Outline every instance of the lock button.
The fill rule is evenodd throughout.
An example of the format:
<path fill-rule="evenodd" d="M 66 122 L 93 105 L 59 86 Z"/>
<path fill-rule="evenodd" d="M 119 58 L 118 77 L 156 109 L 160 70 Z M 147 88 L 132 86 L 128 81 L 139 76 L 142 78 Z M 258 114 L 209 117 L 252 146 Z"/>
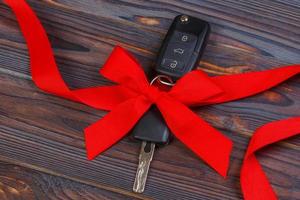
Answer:
<path fill-rule="evenodd" d="M 171 43 L 176 42 L 178 42 L 184 45 L 184 44 L 188 44 L 192 43 L 196 44 L 197 40 L 197 39 L 196 35 L 188 33 L 178 31 L 174 31 L 174 34 L 170 41 Z"/>
<path fill-rule="evenodd" d="M 184 63 L 175 59 L 172 59 L 164 58 L 162 61 L 161 65 L 166 68 L 176 70 L 180 70 L 184 67 Z"/>

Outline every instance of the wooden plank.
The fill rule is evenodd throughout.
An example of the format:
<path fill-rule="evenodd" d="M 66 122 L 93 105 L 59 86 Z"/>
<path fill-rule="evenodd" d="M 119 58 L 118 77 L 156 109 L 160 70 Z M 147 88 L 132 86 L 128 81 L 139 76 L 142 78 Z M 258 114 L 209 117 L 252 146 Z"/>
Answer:
<path fill-rule="evenodd" d="M 277 88 L 251 98 L 236 102 L 196 109 L 197 113 L 234 140 L 235 144 L 228 180 L 224 180 L 176 140 L 170 145 L 157 151 L 150 172 L 147 189 L 143 195 L 135 195 L 130 192 L 134 178 L 140 144 L 127 137 L 93 161 L 86 161 L 82 131 L 84 127 L 101 118 L 106 113 L 91 108 L 42 93 L 33 84 L 30 79 L 26 46 L 11 12 L 4 4 L 0 2 L 0 101 L 0 149 L 1 159 L 10 161 L 26 167 L 139 198 L 172 199 L 242 199 L 239 187 L 239 171 L 243 154 L 250 136 L 257 127 L 267 122 L 289 116 L 299 115 L 300 107 L 300 89 L 299 78 L 295 78 Z M 110 83 L 98 75 L 97 71 L 115 44 L 120 44 L 130 50 L 141 62 L 148 73 L 162 39 L 173 17 L 182 12 L 203 18 L 212 24 L 212 35 L 200 67 L 211 74 L 225 74 L 264 69 L 279 65 L 291 63 L 299 63 L 299 8 L 295 2 L 289 1 L 242 2 L 230 1 L 157 1 L 79 1 L 60 0 L 56 1 L 29 1 L 42 21 L 51 40 L 60 69 L 65 79 L 73 87 L 79 87 Z M 259 156 L 272 184 L 279 194 L 280 199 L 296 199 L 300 196 L 299 179 L 299 138 L 294 138 L 264 150 Z"/>
<path fill-rule="evenodd" d="M 26 199 L 30 200 L 39 199 L 50 199 L 73 200 L 78 199 L 83 200 L 102 199 L 121 200 L 125 200 L 134 199 L 133 197 L 129 197 L 124 195 L 108 191 L 83 184 L 78 183 L 64 178 L 53 176 L 34 170 L 16 165 L 0 161 L 0 200 L 21 200 Z"/>

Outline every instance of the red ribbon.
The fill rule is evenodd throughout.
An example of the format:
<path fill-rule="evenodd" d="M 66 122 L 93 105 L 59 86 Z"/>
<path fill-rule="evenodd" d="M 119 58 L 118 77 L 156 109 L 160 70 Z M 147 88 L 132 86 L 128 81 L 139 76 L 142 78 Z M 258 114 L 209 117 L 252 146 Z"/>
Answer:
<path fill-rule="evenodd" d="M 111 110 L 108 114 L 100 120 L 85 129 L 86 146 L 88 158 L 92 159 L 126 135 L 153 103 L 158 107 L 173 134 L 196 154 L 205 161 L 220 174 L 225 177 L 229 163 L 229 158 L 232 147 L 231 141 L 192 112 L 188 107 L 220 103 L 235 100 L 256 94 L 275 86 L 300 72 L 300 65 L 287 66 L 271 70 L 232 75 L 209 77 L 203 72 L 199 70 L 193 71 L 181 78 L 169 92 L 162 91 L 154 86 L 150 86 L 145 75 L 137 61 L 121 47 L 116 47 L 100 71 L 103 76 L 118 84 L 114 86 L 103 86 L 73 90 L 69 89 L 60 75 L 46 34 L 37 17 L 24 0 L 5 0 L 15 13 L 28 46 L 30 57 L 31 72 L 33 80 L 39 88 L 52 94 L 83 103 L 98 109 Z M 245 198 L 250 200 L 262 198 L 266 199 L 277 198 L 268 182 L 253 153 L 264 146 L 296 134 L 300 132 L 299 118 L 292 118 L 288 120 L 270 123 L 258 130 L 251 141 L 244 162 L 241 175 L 241 183 Z M 257 191 L 261 192 L 258 196 Z"/>
<path fill-rule="evenodd" d="M 300 117 L 296 117 L 278 121 L 269 123 L 261 127 L 256 131 L 252 137 L 247 150 L 242 167 L 241 172 L 241 184 L 243 193 L 246 200 L 277 200 L 276 196 L 269 183 L 267 178 L 254 154 L 257 151 L 263 148 L 268 145 L 288 138 L 296 135 L 300 133 Z"/>

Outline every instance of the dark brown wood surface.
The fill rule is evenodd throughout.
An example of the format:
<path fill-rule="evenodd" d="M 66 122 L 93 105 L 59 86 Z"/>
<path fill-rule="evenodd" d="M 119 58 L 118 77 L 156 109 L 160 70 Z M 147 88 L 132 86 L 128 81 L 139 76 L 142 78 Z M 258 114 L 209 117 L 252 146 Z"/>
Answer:
<path fill-rule="evenodd" d="M 271 90 L 247 99 L 224 104 L 194 109 L 198 114 L 234 141 L 234 146 L 228 178 L 224 180 L 176 139 L 169 145 L 156 151 L 148 179 L 146 191 L 140 195 L 131 192 L 136 169 L 140 144 L 126 137 L 93 161 L 86 161 L 83 133 L 84 128 L 104 116 L 105 112 L 47 94 L 37 89 L 31 80 L 27 48 L 14 16 L 8 7 L 0 0 L 0 199 L 150 199 L 231 200 L 242 199 L 239 183 L 239 173 L 244 152 L 250 137 L 256 128 L 268 122 L 300 114 L 300 81 L 298 76 Z M 237 1 L 189 0 L 152 1 L 144 0 L 102 0 L 28 0 L 30 4 L 41 20 L 50 38 L 61 73 L 69 85 L 74 88 L 98 85 L 110 84 L 110 82 L 99 76 L 98 71 L 116 43 L 121 45 L 134 54 L 143 65 L 146 72 L 150 71 L 159 47 L 174 16 L 184 13 L 201 18 L 211 23 L 212 31 L 209 42 L 199 67 L 212 75 L 237 73 L 274 68 L 281 65 L 300 63 L 300 2 L 296 0 Z M 291 200 L 300 199 L 300 137 L 294 137 L 262 150 L 258 155 L 260 161 L 280 199 Z"/>
<path fill-rule="evenodd" d="M 87 200 L 104 199 L 125 200 L 136 199 L 131 197 L 114 192 L 109 191 L 90 186 L 59 177 L 49 175 L 36 170 L 34 170 L 9 163 L 4 162 L 0 161 L 0 200 L 13 200 L 36 199 L 40 199 L 42 200 L 49 199 L 53 200 L 58 199 L 74 199 Z"/>

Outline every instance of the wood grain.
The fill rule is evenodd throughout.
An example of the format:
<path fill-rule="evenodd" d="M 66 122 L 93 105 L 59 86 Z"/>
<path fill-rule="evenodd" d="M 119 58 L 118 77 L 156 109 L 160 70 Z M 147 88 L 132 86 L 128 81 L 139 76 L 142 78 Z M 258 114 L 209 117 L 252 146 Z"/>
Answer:
<path fill-rule="evenodd" d="M 106 112 L 94 110 L 85 106 L 43 93 L 34 86 L 29 73 L 27 49 L 14 17 L 9 8 L 0 2 L 0 160 L 34 170 L 34 174 L 45 173 L 61 177 L 65 181 L 78 182 L 99 188 L 96 199 L 107 194 L 108 199 L 113 199 L 116 193 L 134 198 L 150 199 L 242 199 L 239 184 L 239 172 L 244 152 L 250 137 L 255 129 L 265 123 L 286 117 L 299 115 L 300 107 L 300 82 L 298 76 L 275 88 L 257 96 L 230 103 L 195 109 L 198 114 L 232 139 L 235 143 L 228 179 L 224 180 L 175 139 L 170 145 L 157 150 L 151 168 L 145 193 L 141 195 L 132 194 L 131 190 L 137 164 L 139 145 L 128 136 L 93 161 L 86 161 L 85 154 L 83 132 L 84 128 L 104 116 Z M 212 27 L 212 32 L 209 43 L 199 67 L 212 75 L 236 73 L 273 68 L 280 65 L 295 63 L 300 63 L 300 3 L 296 1 L 211 1 L 207 0 L 171 1 L 135 1 L 54 0 L 34 1 L 29 2 L 40 18 L 50 38 L 61 73 L 69 85 L 74 88 L 98 85 L 110 84 L 110 82 L 99 76 L 98 71 L 115 44 L 119 44 L 131 51 L 143 65 L 146 72 L 149 73 L 161 42 L 174 16 L 183 12 L 209 21 Z M 298 136 L 264 149 L 258 156 L 273 186 L 281 199 L 291 200 L 300 198 L 300 141 Z M 110 194 L 103 192 L 108 190 L 114 193 Z M 35 187 L 38 192 L 43 190 Z"/>
<path fill-rule="evenodd" d="M 82 184 L 59 177 L 53 176 L 34 170 L 11 164 L 1 161 L 0 164 L 0 200 L 6 200 L 43 199 L 54 200 L 58 199 L 63 200 L 93 200 L 97 199 L 106 200 L 110 199 L 117 200 L 125 200 L 134 199 L 134 198 L 97 188 Z"/>

